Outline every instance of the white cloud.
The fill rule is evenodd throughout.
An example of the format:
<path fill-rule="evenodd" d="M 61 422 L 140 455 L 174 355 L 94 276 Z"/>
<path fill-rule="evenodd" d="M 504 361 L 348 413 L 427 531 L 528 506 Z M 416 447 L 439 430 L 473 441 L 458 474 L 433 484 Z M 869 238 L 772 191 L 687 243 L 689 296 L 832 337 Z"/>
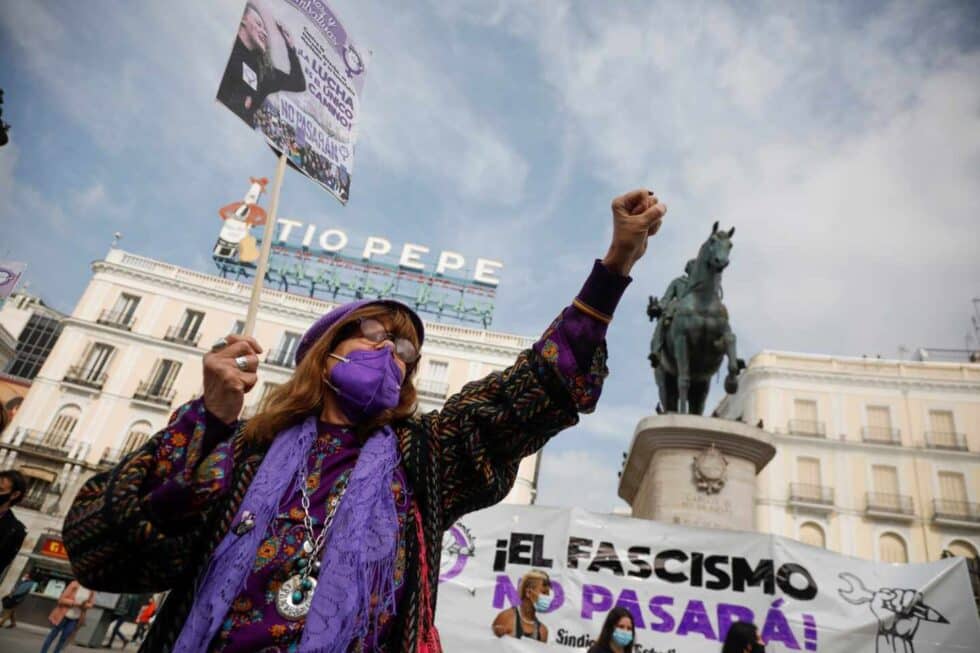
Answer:
<path fill-rule="evenodd" d="M 72 205 L 83 210 L 89 210 L 106 200 L 107 196 L 103 184 L 99 182 L 86 187 L 76 194 L 72 202 Z"/>
<path fill-rule="evenodd" d="M 554 451 L 549 448 L 543 452 L 539 480 L 539 492 L 537 503 L 541 505 L 552 505 L 572 507 L 578 507 L 597 512 L 611 512 L 614 507 L 624 505 L 616 496 L 617 479 L 615 466 L 604 464 L 593 451 L 582 449 Z"/>

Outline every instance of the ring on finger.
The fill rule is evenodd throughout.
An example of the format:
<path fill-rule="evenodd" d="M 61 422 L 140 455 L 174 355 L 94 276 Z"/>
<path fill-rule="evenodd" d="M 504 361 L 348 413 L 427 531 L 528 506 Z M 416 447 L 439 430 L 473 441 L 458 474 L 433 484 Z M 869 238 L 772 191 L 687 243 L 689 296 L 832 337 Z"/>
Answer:
<path fill-rule="evenodd" d="M 211 351 L 214 352 L 221 350 L 229 344 L 226 338 L 222 337 L 213 343 L 211 347 Z"/>
<path fill-rule="evenodd" d="M 240 371 L 244 372 L 248 371 L 248 360 L 247 356 L 237 356 L 234 360 L 235 364 Z"/>

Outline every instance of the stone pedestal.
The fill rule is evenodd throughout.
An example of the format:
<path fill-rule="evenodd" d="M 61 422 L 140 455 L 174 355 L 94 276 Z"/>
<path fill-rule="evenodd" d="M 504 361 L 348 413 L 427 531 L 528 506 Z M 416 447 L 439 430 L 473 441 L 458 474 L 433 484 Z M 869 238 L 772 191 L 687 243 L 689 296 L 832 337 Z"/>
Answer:
<path fill-rule="evenodd" d="M 668 414 L 646 417 L 638 423 L 619 486 L 619 496 L 631 505 L 634 517 L 692 526 L 754 531 L 755 477 L 776 454 L 770 435 L 763 430 L 739 422 L 694 415 Z"/>

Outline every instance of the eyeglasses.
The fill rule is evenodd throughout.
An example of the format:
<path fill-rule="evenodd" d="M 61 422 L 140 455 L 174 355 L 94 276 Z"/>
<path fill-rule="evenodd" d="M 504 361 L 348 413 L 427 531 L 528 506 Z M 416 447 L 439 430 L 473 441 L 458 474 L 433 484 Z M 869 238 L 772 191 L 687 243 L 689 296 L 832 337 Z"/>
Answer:
<path fill-rule="evenodd" d="M 393 342 L 395 355 L 407 365 L 411 365 L 419 359 L 420 355 L 415 345 L 408 338 L 397 337 L 387 331 L 382 323 L 372 318 L 360 318 L 357 323 L 362 336 L 373 343 L 380 343 L 386 340 Z"/>

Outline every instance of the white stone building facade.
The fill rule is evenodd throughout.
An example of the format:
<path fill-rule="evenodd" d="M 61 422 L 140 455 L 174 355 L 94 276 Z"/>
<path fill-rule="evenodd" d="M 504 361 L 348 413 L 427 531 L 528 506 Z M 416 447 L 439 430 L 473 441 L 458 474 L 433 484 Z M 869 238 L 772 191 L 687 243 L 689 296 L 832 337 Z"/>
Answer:
<path fill-rule="evenodd" d="M 740 381 L 738 393 L 723 400 L 717 411 L 720 416 L 762 426 L 771 434 L 778 453 L 758 477 L 756 491 L 756 529 L 793 538 L 845 554 L 886 562 L 923 562 L 950 554 L 976 557 L 980 547 L 980 364 L 889 360 L 764 351 L 753 358 Z"/>

